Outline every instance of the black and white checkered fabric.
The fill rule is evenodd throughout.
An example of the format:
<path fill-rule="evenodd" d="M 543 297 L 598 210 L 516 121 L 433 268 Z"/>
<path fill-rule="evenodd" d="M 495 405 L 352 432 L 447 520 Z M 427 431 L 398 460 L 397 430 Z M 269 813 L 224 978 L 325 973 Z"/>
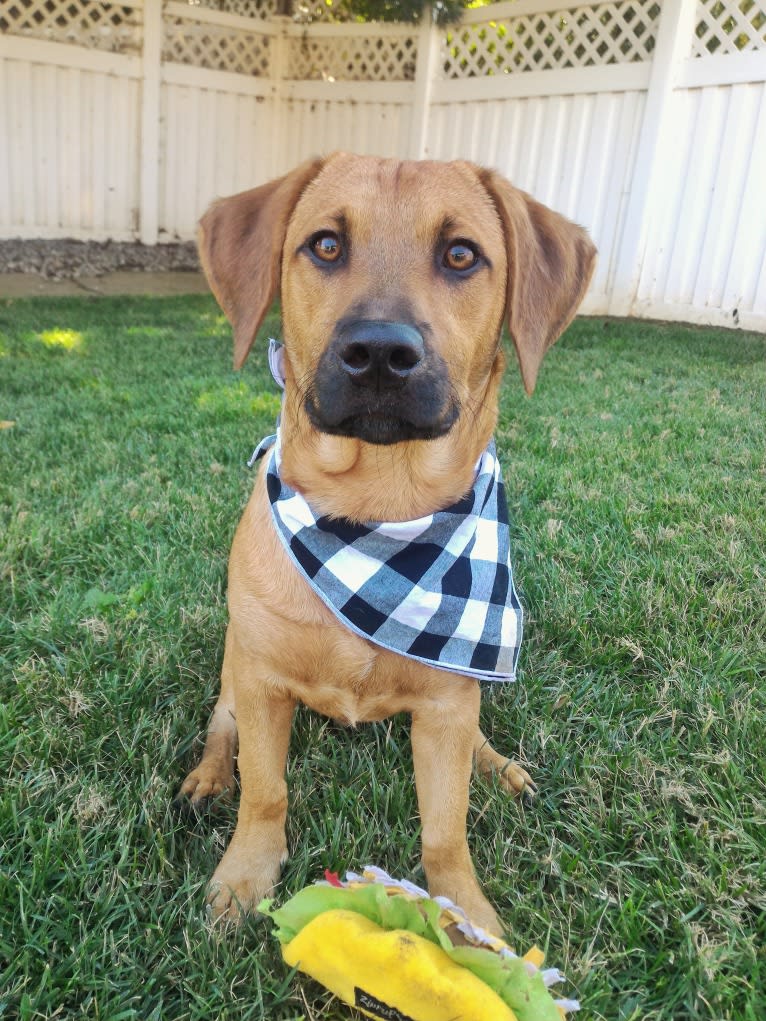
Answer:
<path fill-rule="evenodd" d="M 504 488 L 493 441 L 478 462 L 474 487 L 461 501 L 439 512 L 408 522 L 356 524 L 315 514 L 305 499 L 280 478 L 279 431 L 260 442 L 248 463 L 249 468 L 273 446 L 267 471 L 267 489 L 276 530 L 293 562 L 325 605 L 352 631 L 382 647 L 438 668 L 491 681 L 514 681 L 522 636 L 523 612 L 513 585 L 507 510 Z M 285 389 L 284 347 L 272 338 L 268 353 L 270 370 L 278 386 Z"/>
<path fill-rule="evenodd" d="M 522 610 L 513 585 L 506 500 L 494 443 L 481 455 L 473 488 L 462 500 L 443 510 L 412 521 L 359 524 L 315 514 L 305 499 L 280 478 L 279 434 L 261 442 L 250 463 L 273 445 L 266 480 L 275 526 L 288 554 L 313 589 L 338 618 L 354 632 L 380 646 L 438 668 L 484 680 L 514 681 L 522 633 Z"/>

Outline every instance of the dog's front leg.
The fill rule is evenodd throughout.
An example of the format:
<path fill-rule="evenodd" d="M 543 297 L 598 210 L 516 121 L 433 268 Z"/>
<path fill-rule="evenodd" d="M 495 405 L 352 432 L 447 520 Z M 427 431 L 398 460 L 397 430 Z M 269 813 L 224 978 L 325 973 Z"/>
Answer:
<path fill-rule="evenodd" d="M 225 916 L 232 918 L 254 909 L 262 898 L 271 894 L 287 854 L 285 824 L 287 807 L 286 762 L 295 702 L 289 695 L 261 680 L 264 674 L 255 658 L 236 648 L 234 652 L 235 701 L 239 741 L 238 761 L 241 785 L 241 795 L 236 829 L 228 848 L 211 880 L 208 892 L 208 902 L 214 918 Z"/>
<path fill-rule="evenodd" d="M 412 744 L 417 794 L 422 824 L 422 857 L 430 894 L 449 898 L 464 910 L 472 921 L 493 933 L 500 934 L 502 930 L 494 910 L 483 894 L 476 879 L 467 842 L 466 827 L 469 788 L 475 735 L 478 727 L 480 694 L 478 682 L 456 677 L 450 680 L 450 691 L 444 698 L 429 700 L 412 713 Z"/>

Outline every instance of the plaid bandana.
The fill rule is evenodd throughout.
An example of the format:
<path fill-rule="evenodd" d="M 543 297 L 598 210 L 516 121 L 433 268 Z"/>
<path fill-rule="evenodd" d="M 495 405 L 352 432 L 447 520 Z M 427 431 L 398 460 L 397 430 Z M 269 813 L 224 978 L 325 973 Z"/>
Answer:
<path fill-rule="evenodd" d="M 448 508 L 412 521 L 358 523 L 317 515 L 304 498 L 280 479 L 280 433 L 262 440 L 251 459 L 251 464 L 273 446 L 265 480 L 275 526 L 286 551 L 314 591 L 342 623 L 362 637 L 382 647 L 431 666 L 483 680 L 514 681 L 522 633 L 522 610 L 514 588 L 510 559 L 508 519 L 503 483 L 493 441 L 479 460 L 473 488 L 462 499 Z"/>

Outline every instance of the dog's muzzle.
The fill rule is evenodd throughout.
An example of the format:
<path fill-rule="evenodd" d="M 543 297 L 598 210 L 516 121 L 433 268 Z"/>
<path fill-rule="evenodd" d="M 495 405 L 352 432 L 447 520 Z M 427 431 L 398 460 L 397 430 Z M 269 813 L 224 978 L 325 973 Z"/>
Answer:
<path fill-rule="evenodd" d="M 375 444 L 388 444 L 415 439 L 432 439 L 449 431 L 460 413 L 452 392 L 446 363 L 424 338 L 420 330 L 407 323 L 357 319 L 339 321 L 330 343 L 321 358 L 306 403 L 306 410 L 314 426 L 324 432 L 353 437 Z"/>

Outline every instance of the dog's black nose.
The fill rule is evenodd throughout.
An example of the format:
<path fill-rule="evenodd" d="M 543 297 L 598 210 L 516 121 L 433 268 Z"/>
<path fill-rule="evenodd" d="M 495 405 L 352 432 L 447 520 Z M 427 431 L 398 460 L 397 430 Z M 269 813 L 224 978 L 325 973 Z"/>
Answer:
<path fill-rule="evenodd" d="M 363 320 L 349 324 L 338 339 L 337 351 L 343 370 L 356 384 L 380 388 L 394 388 L 404 385 L 411 374 L 424 358 L 424 343 L 420 332 L 408 324 L 384 321 Z"/>

